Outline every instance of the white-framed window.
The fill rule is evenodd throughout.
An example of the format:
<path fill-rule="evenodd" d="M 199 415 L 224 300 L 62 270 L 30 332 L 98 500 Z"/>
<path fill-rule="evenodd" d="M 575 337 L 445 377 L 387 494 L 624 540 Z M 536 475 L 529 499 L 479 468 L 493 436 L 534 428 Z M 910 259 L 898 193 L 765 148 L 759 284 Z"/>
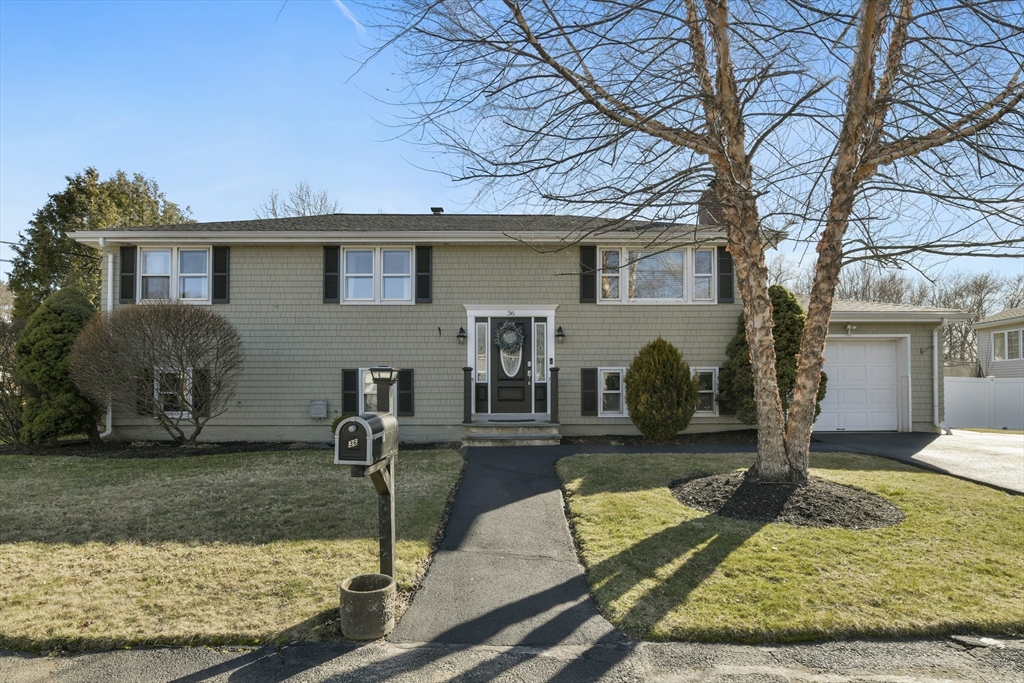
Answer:
<path fill-rule="evenodd" d="M 140 301 L 179 301 L 195 303 L 210 303 L 210 285 L 211 251 L 209 247 L 164 247 L 162 248 L 142 248 L 140 252 L 139 285 Z"/>
<path fill-rule="evenodd" d="M 598 368 L 598 417 L 623 417 L 628 415 L 625 399 L 624 382 L 625 368 Z"/>
<path fill-rule="evenodd" d="M 359 368 L 360 380 L 360 405 L 362 408 L 362 412 L 376 412 L 378 403 L 377 400 L 377 386 L 373 379 L 369 368 Z M 397 410 L 397 404 L 398 392 L 397 381 L 391 385 L 391 395 L 390 410 L 391 414 L 396 414 Z"/>
<path fill-rule="evenodd" d="M 620 284 L 620 260 L 621 252 L 617 249 L 601 249 L 601 298 L 604 300 L 621 300 Z"/>
<path fill-rule="evenodd" d="M 996 332 L 992 333 L 992 346 L 993 360 L 997 361 L 1014 360 L 1019 360 L 1022 356 L 1021 341 L 1024 331 L 1020 330 L 1009 330 L 1011 331 Z"/>
<path fill-rule="evenodd" d="M 716 267 L 715 250 L 711 248 L 684 248 L 668 250 L 633 250 L 612 247 L 600 249 L 600 276 L 599 301 L 603 303 L 701 303 L 714 301 L 715 296 L 715 271 Z"/>
<path fill-rule="evenodd" d="M 698 400 L 695 415 L 714 416 L 718 416 L 718 408 L 716 400 L 717 392 L 718 368 L 693 368 L 692 372 L 694 377 L 698 379 Z"/>
<path fill-rule="evenodd" d="M 191 367 L 183 371 L 164 368 L 155 368 L 153 376 L 154 380 L 154 398 L 158 406 L 168 417 L 177 418 L 187 417 L 189 413 L 187 409 L 193 404 L 193 372 Z"/>
<path fill-rule="evenodd" d="M 546 322 L 535 321 L 534 326 L 534 344 L 533 381 L 538 384 L 547 383 L 547 365 L 546 361 L 547 353 L 546 349 L 547 337 L 547 326 Z"/>
<path fill-rule="evenodd" d="M 413 252 L 411 248 L 371 247 L 343 248 L 342 259 L 342 280 L 343 290 L 342 303 L 412 303 Z"/>
<path fill-rule="evenodd" d="M 205 301 L 209 300 L 210 254 L 207 249 L 178 249 L 177 267 L 178 278 L 177 299 L 184 301 Z"/>
<path fill-rule="evenodd" d="M 476 382 L 485 384 L 488 380 L 488 365 L 489 357 L 488 353 L 490 342 L 488 332 L 488 322 L 475 322 L 476 366 Z"/>
<path fill-rule="evenodd" d="M 694 260 L 693 277 L 693 301 L 707 301 L 712 299 L 714 291 L 713 282 L 715 251 L 711 249 L 696 249 L 692 251 Z"/>

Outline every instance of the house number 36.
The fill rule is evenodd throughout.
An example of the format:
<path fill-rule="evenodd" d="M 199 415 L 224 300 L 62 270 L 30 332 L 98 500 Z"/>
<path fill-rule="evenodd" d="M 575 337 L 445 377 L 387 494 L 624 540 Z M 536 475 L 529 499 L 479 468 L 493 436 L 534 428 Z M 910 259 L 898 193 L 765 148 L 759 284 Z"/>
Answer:
<path fill-rule="evenodd" d="M 508 310 L 507 313 L 508 316 L 513 316 L 515 315 L 515 311 L 513 310 Z"/>

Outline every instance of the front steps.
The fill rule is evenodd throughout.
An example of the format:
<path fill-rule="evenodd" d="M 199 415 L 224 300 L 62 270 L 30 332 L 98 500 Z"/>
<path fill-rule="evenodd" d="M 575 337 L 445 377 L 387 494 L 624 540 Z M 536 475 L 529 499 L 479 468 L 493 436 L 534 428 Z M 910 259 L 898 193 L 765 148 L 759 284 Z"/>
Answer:
<path fill-rule="evenodd" d="M 539 446 L 558 445 L 560 441 L 559 424 L 542 419 L 475 420 L 472 424 L 464 425 L 463 447 L 478 446 Z"/>

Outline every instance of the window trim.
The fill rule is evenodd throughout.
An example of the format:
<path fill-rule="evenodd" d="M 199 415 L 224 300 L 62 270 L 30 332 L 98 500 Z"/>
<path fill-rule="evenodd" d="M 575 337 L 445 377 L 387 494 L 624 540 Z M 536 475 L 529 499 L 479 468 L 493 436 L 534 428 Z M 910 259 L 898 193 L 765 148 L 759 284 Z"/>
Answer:
<path fill-rule="evenodd" d="M 149 304 L 168 301 L 193 305 L 211 305 L 213 291 L 213 250 L 212 245 L 185 245 L 179 246 L 157 245 L 138 246 L 137 252 L 135 282 L 137 294 L 135 301 L 141 304 Z M 206 251 L 206 285 L 207 295 L 204 299 L 182 298 L 178 296 L 181 278 L 179 255 L 183 251 Z M 144 273 L 145 252 L 168 251 L 170 257 L 169 272 L 168 276 L 160 275 L 155 277 L 169 277 L 169 297 L 165 299 L 143 299 L 143 278 L 151 276 Z M 184 276 L 199 276 L 191 273 Z"/>
<path fill-rule="evenodd" d="M 661 250 L 653 250 L 657 253 L 682 253 L 684 269 L 684 298 L 663 298 L 659 299 L 633 298 L 628 297 L 628 287 L 629 251 L 643 251 L 643 249 L 632 249 L 628 246 L 604 246 L 598 248 L 596 262 L 596 298 L 598 304 L 613 305 L 710 305 L 717 304 L 719 268 L 716 246 L 704 245 Z M 697 251 L 708 251 L 711 255 L 711 274 L 700 274 L 700 278 L 709 278 L 711 291 L 708 298 L 695 298 L 695 268 Z M 605 276 L 617 277 L 619 293 L 618 298 L 604 298 L 603 293 L 603 280 Z M 619 266 L 617 270 L 605 273 L 603 266 L 605 252 L 619 252 Z"/>
<path fill-rule="evenodd" d="M 153 396 L 157 406 L 161 409 L 165 416 L 174 419 L 191 419 L 191 411 L 187 410 L 179 411 L 169 411 L 163 410 L 163 403 L 160 397 L 160 385 L 162 376 L 166 374 L 184 375 L 186 383 L 186 398 L 188 406 L 194 406 L 194 367 L 187 367 L 183 371 L 171 368 L 159 367 L 153 367 Z"/>
<path fill-rule="evenodd" d="M 1024 328 L 996 331 L 991 333 L 990 346 L 990 351 L 992 362 L 1009 362 L 1021 360 L 1024 356 Z M 1017 348 L 1017 355 L 1010 357 L 1009 334 L 1016 332 L 1018 337 Z M 996 358 L 996 347 L 995 340 L 997 336 L 1001 336 L 1003 343 L 1003 358 Z"/>
<path fill-rule="evenodd" d="M 699 373 L 712 373 L 712 386 L 711 391 L 713 410 L 709 411 L 704 411 L 697 409 L 694 413 L 694 417 L 719 417 L 719 406 L 717 402 L 718 388 L 719 367 L 691 367 L 691 373 L 695 379 Z M 698 390 L 698 399 L 701 392 Z"/>
<path fill-rule="evenodd" d="M 404 245 L 371 246 L 363 245 L 340 246 L 339 263 L 339 303 L 343 305 L 414 305 L 416 301 L 416 247 Z M 347 272 L 346 253 L 351 252 L 365 252 L 370 251 L 372 255 L 371 275 L 373 297 L 366 299 L 347 298 Z M 406 277 L 409 283 L 409 297 L 400 299 L 384 299 L 384 289 L 383 256 L 385 251 L 397 251 L 406 252 L 409 257 L 409 272 L 405 275 L 389 275 L 386 277 Z M 366 277 L 366 274 L 356 274 L 352 277 Z"/>
<path fill-rule="evenodd" d="M 366 410 L 366 395 L 370 393 L 365 391 L 366 387 L 365 379 L 370 373 L 370 368 L 358 368 L 357 384 L 357 388 L 359 400 L 359 404 L 360 411 L 356 414 L 363 414 L 369 412 L 377 412 Z M 391 400 L 389 414 L 397 416 L 398 410 L 398 381 L 391 384 Z M 376 386 L 371 377 L 370 385 L 375 389 L 372 393 L 376 396 Z"/>
<path fill-rule="evenodd" d="M 598 417 L 615 418 L 629 417 L 628 405 L 626 405 L 625 386 L 625 380 L 626 368 L 622 367 L 597 367 L 597 399 Z M 604 388 L 603 377 L 604 373 L 612 373 L 617 372 L 620 377 L 620 388 L 618 392 L 621 397 L 621 411 L 617 412 L 606 412 L 604 409 L 604 403 L 603 398 L 606 393 L 615 393 L 613 392 L 606 392 Z"/>

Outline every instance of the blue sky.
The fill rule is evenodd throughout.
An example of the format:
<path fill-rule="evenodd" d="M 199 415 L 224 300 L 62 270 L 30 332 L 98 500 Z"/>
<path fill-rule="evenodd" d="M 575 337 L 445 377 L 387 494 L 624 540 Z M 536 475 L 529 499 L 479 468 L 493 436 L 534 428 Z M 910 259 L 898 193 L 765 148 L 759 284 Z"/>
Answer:
<path fill-rule="evenodd" d="M 248 219 L 274 187 L 284 194 L 302 180 L 328 191 L 345 212 L 428 212 L 430 206 L 443 205 L 448 211 L 467 210 L 472 188 L 454 187 L 439 174 L 420 169 L 438 167 L 437 159 L 409 142 L 394 140 L 394 111 L 376 101 L 401 84 L 390 59 L 382 58 L 350 80 L 360 50 L 356 26 L 330 0 L 269 2 L 21 2 L 1 0 L 0 15 L 0 239 L 12 242 L 49 195 L 64 189 L 67 176 L 94 165 L 105 178 L 118 169 L 155 179 L 170 200 L 189 207 L 199 221 Z M 0 258 L 11 259 L 11 250 L 4 245 Z"/>
<path fill-rule="evenodd" d="M 189 208 L 199 221 L 247 219 L 275 187 L 284 195 L 301 180 L 328 191 L 345 212 L 422 213 L 439 204 L 449 211 L 487 211 L 489 207 L 472 205 L 473 187 L 455 186 L 434 170 L 446 163 L 409 141 L 395 139 L 394 117 L 399 111 L 379 103 L 402 86 L 394 63 L 386 54 L 355 75 L 360 48 L 358 28 L 337 0 L 280 1 L 70 2 L 0 0 L 0 241 L 14 241 L 49 194 L 65 189 L 65 177 L 94 165 L 104 178 L 120 169 L 156 180 L 169 199 Z M 1018 273 L 1022 264 L 1016 260 L 957 259 L 945 267 Z M 0 245 L 0 269 L 6 274 L 12 253 L 8 245 Z M 786 259 L 792 264 L 802 256 L 803 248 Z"/>

